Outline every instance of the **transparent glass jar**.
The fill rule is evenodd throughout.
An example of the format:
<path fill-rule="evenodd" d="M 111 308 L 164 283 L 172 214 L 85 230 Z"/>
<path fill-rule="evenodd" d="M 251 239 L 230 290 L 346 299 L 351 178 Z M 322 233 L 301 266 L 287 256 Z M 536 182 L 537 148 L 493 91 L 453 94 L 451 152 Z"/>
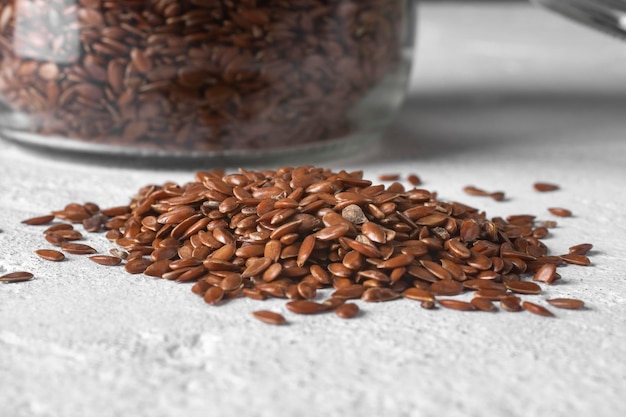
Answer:
<path fill-rule="evenodd" d="M 381 135 L 403 100 L 413 54 L 414 0 L 0 0 L 0 132 L 5 138 L 39 147 L 104 154 L 121 154 L 173 157 L 191 156 L 218 160 L 256 158 L 293 152 L 338 149 L 347 144 L 357 145 Z"/>

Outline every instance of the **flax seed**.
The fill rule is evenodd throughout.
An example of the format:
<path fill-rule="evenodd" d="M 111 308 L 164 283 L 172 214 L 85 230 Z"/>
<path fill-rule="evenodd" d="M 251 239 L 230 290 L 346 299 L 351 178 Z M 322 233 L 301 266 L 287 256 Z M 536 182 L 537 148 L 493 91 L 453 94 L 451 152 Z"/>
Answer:
<path fill-rule="evenodd" d="M 65 243 L 61 245 L 61 249 L 66 252 L 73 254 L 80 255 L 93 254 L 97 252 L 94 248 L 90 246 L 85 244 L 75 243 Z"/>
<path fill-rule="evenodd" d="M 34 274 L 26 271 L 15 271 L 17 272 L 7 273 L 0 276 L 0 282 L 9 283 L 14 283 L 28 281 L 34 279 Z"/>
<path fill-rule="evenodd" d="M 56 250 L 48 249 L 40 249 L 35 251 L 36 254 L 43 259 L 56 262 L 62 261 L 65 259 L 65 255 L 63 253 Z"/>
<path fill-rule="evenodd" d="M 554 315 L 551 311 L 544 307 L 540 305 L 527 301 L 523 301 L 522 304 L 523 308 L 528 311 L 534 314 L 546 317 L 554 317 Z"/>
<path fill-rule="evenodd" d="M 21 223 L 28 225 L 45 225 L 49 224 L 55 219 L 55 215 L 41 215 L 43 216 L 39 216 L 26 219 L 21 221 Z"/>
<path fill-rule="evenodd" d="M 276 325 L 283 325 L 287 322 L 284 316 L 278 313 L 273 312 L 268 310 L 259 310 L 252 313 L 255 318 L 267 324 Z"/>
<path fill-rule="evenodd" d="M 554 298 L 546 300 L 548 303 L 555 307 L 563 309 L 579 309 L 583 308 L 585 304 L 582 300 L 567 298 Z"/>
<path fill-rule="evenodd" d="M 115 266 L 120 264 L 122 260 L 118 257 L 105 255 L 95 255 L 89 257 L 90 260 L 98 264 L 108 266 Z"/>
<path fill-rule="evenodd" d="M 564 208 L 558 207 L 551 207 L 547 210 L 552 214 L 559 217 L 571 217 L 573 213 L 569 210 Z"/>
<path fill-rule="evenodd" d="M 350 319 L 356 317 L 359 313 L 360 310 L 357 304 L 353 303 L 346 303 L 339 306 L 334 310 L 336 315 L 341 318 L 346 319 Z"/>
<path fill-rule="evenodd" d="M 476 306 L 472 303 L 459 300 L 449 299 L 437 299 L 437 303 L 442 306 L 449 309 L 464 311 L 472 311 L 476 310 Z"/>
<path fill-rule="evenodd" d="M 547 192 L 559 190 L 560 188 L 558 185 L 550 183 L 542 182 L 537 182 L 533 184 L 533 187 L 536 191 L 541 192 Z"/>

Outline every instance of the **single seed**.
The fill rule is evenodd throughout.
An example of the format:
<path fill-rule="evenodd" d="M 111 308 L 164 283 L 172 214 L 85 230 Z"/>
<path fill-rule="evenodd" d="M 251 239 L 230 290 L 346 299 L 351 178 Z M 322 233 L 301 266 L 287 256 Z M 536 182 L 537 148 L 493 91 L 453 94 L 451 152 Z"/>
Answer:
<path fill-rule="evenodd" d="M 572 253 L 568 254 L 560 255 L 560 258 L 564 261 L 570 264 L 578 265 L 583 266 L 587 266 L 591 264 L 590 260 L 587 256 L 583 255 L 579 255 L 574 253 Z"/>
<path fill-rule="evenodd" d="M 15 271 L 17 272 L 8 273 L 0 276 L 0 282 L 11 283 L 22 282 L 31 280 L 35 277 L 32 273 L 24 271 Z"/>
<path fill-rule="evenodd" d="M 585 303 L 581 300 L 569 298 L 556 298 L 552 299 L 545 300 L 550 304 L 555 307 L 563 309 L 580 309 L 584 307 Z"/>
<path fill-rule="evenodd" d="M 308 300 L 294 300 L 296 301 L 291 301 L 286 304 L 287 309 L 294 313 L 299 314 L 318 314 L 324 312 L 328 310 L 327 306 L 319 303 Z"/>
<path fill-rule="evenodd" d="M 544 307 L 540 305 L 527 301 L 523 301 L 522 304 L 523 308 L 528 311 L 534 314 L 547 317 L 554 317 L 554 315 L 551 311 Z"/>
<path fill-rule="evenodd" d="M 520 303 L 520 298 L 515 296 L 508 296 L 500 299 L 500 304 L 503 309 L 510 312 L 518 312 L 523 310 L 523 309 Z"/>
<path fill-rule="evenodd" d="M 438 299 L 437 302 L 442 306 L 446 308 L 451 309 L 463 311 L 472 311 L 476 310 L 476 306 L 469 302 L 459 300 L 449 299 Z"/>
<path fill-rule="evenodd" d="M 574 255 L 586 255 L 593 247 L 593 245 L 589 243 L 583 243 L 570 247 L 569 250 L 569 254 Z"/>
<path fill-rule="evenodd" d="M 537 191 L 540 192 L 548 192 L 558 190 L 561 188 L 559 186 L 554 184 L 543 182 L 537 182 L 533 184 L 533 188 Z"/>
<path fill-rule="evenodd" d="M 224 290 L 219 287 L 210 287 L 205 291 L 203 298 L 206 303 L 212 305 L 216 305 L 220 303 L 224 297 Z"/>
<path fill-rule="evenodd" d="M 547 210 L 552 214 L 559 217 L 571 217 L 573 213 L 569 210 L 564 208 L 558 207 L 552 207 Z"/>
<path fill-rule="evenodd" d="M 81 255 L 92 254 L 98 252 L 94 248 L 90 246 L 85 244 L 75 243 L 65 243 L 60 246 L 62 250 L 71 254 Z"/>
<path fill-rule="evenodd" d="M 491 312 L 497 310 L 492 301 L 486 298 L 476 297 L 475 297 L 470 301 L 478 310 L 483 311 Z"/>
<path fill-rule="evenodd" d="M 110 266 L 115 266 L 120 264 L 122 260 L 121 258 L 113 256 L 103 255 L 96 255 L 88 257 L 90 260 L 101 265 Z"/>
<path fill-rule="evenodd" d="M 556 277 L 556 268 L 557 268 L 556 264 L 545 264 L 538 268 L 533 277 L 533 281 L 543 282 L 547 284 L 553 283 Z"/>
<path fill-rule="evenodd" d="M 255 318 L 267 324 L 276 325 L 283 325 L 287 322 L 283 315 L 267 310 L 259 310 L 252 313 Z"/>
<path fill-rule="evenodd" d="M 129 274 L 139 274 L 144 272 L 153 262 L 149 260 L 144 258 L 138 258 L 127 261 L 124 268 Z"/>
<path fill-rule="evenodd" d="M 388 173 L 386 174 L 382 174 L 378 176 L 378 180 L 383 182 L 396 181 L 400 179 L 400 175 L 398 174 L 392 173 Z"/>
<path fill-rule="evenodd" d="M 53 215 L 41 215 L 43 216 L 39 216 L 26 219 L 21 221 L 21 223 L 28 225 L 45 225 L 50 223 L 54 220 L 55 216 Z"/>
<path fill-rule="evenodd" d="M 335 309 L 335 313 L 338 317 L 346 319 L 350 319 L 356 317 L 359 313 L 360 310 L 357 304 L 353 303 L 346 303 L 339 306 Z"/>
<path fill-rule="evenodd" d="M 61 252 L 56 250 L 48 249 L 40 249 L 35 251 L 36 254 L 43 259 L 51 261 L 57 262 L 61 261 L 65 259 L 65 255 Z"/>
<path fill-rule="evenodd" d="M 428 291 L 418 288 L 413 287 L 407 289 L 403 292 L 403 296 L 406 298 L 417 301 L 429 301 L 434 302 L 435 298 L 433 294 Z"/>
<path fill-rule="evenodd" d="M 415 174 L 410 174 L 407 176 L 407 180 L 411 185 L 416 186 L 418 186 L 422 184 L 422 182 L 420 178 Z"/>
<path fill-rule="evenodd" d="M 541 287 L 533 282 L 527 281 L 512 281 L 506 283 L 506 287 L 510 290 L 516 293 L 523 294 L 537 294 L 541 293 Z"/>
<path fill-rule="evenodd" d="M 373 288 L 369 288 L 365 290 L 361 297 L 361 300 L 367 302 L 384 302 L 394 300 L 402 297 L 402 294 L 398 292 L 388 288 L 379 288 L 375 287 Z"/>

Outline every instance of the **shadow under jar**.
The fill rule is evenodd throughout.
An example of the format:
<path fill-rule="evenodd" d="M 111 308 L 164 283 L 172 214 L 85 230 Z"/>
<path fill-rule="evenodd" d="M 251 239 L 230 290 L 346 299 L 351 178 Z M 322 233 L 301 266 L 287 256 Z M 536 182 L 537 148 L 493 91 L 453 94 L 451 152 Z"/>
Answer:
<path fill-rule="evenodd" d="M 340 148 L 345 143 L 359 144 L 380 135 L 400 105 L 406 89 L 413 49 L 414 1 L 404 0 L 0 0 L 0 133 L 7 138 L 31 145 L 96 153 L 165 156 L 231 157 L 237 159 L 323 148 Z"/>

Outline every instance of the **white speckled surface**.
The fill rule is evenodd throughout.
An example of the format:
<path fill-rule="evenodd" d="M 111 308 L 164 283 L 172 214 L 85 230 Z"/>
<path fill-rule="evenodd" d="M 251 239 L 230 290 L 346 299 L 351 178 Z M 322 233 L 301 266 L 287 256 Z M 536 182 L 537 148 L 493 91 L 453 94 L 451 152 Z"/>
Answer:
<path fill-rule="evenodd" d="M 98 267 L 82 256 L 70 256 L 60 265 L 40 260 L 31 252 L 45 245 L 40 228 L 22 226 L 19 220 L 55 209 L 70 201 L 94 201 L 103 206 L 122 204 L 142 185 L 170 180 L 182 182 L 192 179 L 192 171 L 158 171 L 54 161 L 0 141 L 0 273 L 26 268 L 38 277 L 27 284 L 0 284 L 0 415 L 9 417 L 202 416 L 579 416 L 610 417 L 626 414 L 626 354 L 625 210 L 626 150 L 626 46 L 529 6 L 458 6 L 431 4 L 422 8 L 420 52 L 412 96 L 377 156 L 329 163 L 329 167 L 364 170 L 369 179 L 388 172 L 419 173 L 426 188 L 437 190 L 442 198 L 458 200 L 484 209 L 490 217 L 518 213 L 536 214 L 540 219 L 555 219 L 545 210 L 552 205 L 570 208 L 576 216 L 562 220 L 546 242 L 557 255 L 573 244 L 591 241 L 593 267 L 563 267 L 563 280 L 535 298 L 540 301 L 553 296 L 581 297 L 589 307 L 583 311 L 555 310 L 558 318 L 548 319 L 526 313 L 466 314 L 449 310 L 427 311 L 408 301 L 361 305 L 364 313 L 356 320 L 342 320 L 330 315 L 303 317 L 286 312 L 282 301 L 237 300 L 217 309 L 207 305 L 184 286 L 140 276 L 129 276 L 121 269 Z M 252 319 L 249 312 L 262 307 L 284 312 L 292 325 L 281 327 L 268 326 Z M 507 192 L 508 201 L 501 203 L 464 195 L 461 190 L 467 183 Z M 540 194 L 532 190 L 533 181 L 552 181 L 562 186 L 559 192 Z M 109 242 L 95 236 L 90 243 L 101 251 L 109 250 Z"/>

